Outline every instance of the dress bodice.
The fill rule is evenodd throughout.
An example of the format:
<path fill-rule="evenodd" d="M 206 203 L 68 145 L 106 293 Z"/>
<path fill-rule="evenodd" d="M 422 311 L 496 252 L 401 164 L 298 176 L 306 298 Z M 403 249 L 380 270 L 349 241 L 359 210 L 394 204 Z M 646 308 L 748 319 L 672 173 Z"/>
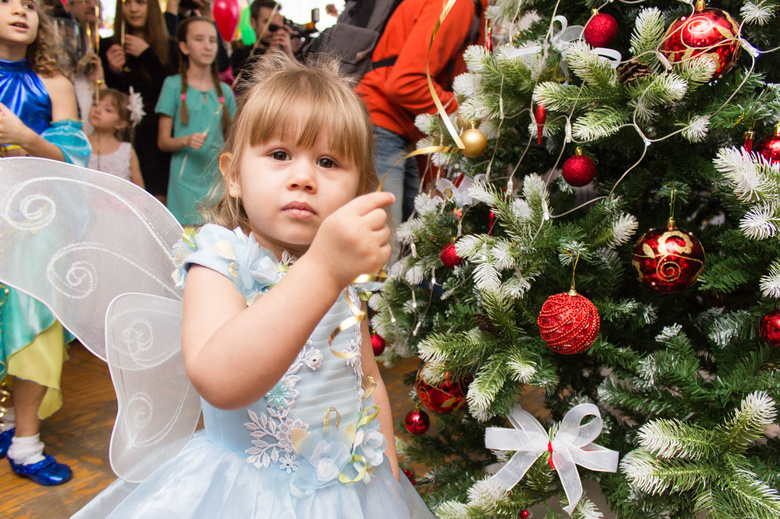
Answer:
<path fill-rule="evenodd" d="M 0 101 L 14 113 L 18 115 L 24 124 L 40 134 L 49 128 L 52 118 L 52 106 L 49 94 L 38 75 L 33 70 L 27 59 L 17 61 L 0 60 Z"/>
<path fill-rule="evenodd" d="M 340 323 L 352 315 L 346 297 L 359 304 L 356 292 L 350 289 L 339 298 L 320 322 L 285 374 L 264 397 L 247 408 L 236 410 L 220 410 L 202 400 L 206 438 L 230 450 L 245 454 L 247 462 L 258 469 L 277 468 L 293 474 L 292 482 L 302 493 L 337 481 L 345 482 L 364 475 L 367 469 L 382 462 L 386 441 L 379 431 L 378 412 L 370 395 L 371 381 L 363 375 L 360 357 L 362 338 L 359 325 L 336 335 L 331 346 L 329 339 Z M 279 281 L 294 259 L 285 257 L 279 263 L 270 251 L 260 248 L 252 237 L 247 237 L 239 230 L 232 231 L 213 225 L 206 225 L 197 233 L 186 234 L 175 254 L 182 267 L 178 272 L 177 284 L 183 285 L 187 267 L 193 264 L 205 266 L 229 277 L 250 304 Z M 294 326 L 294 315 L 279 326 Z"/>

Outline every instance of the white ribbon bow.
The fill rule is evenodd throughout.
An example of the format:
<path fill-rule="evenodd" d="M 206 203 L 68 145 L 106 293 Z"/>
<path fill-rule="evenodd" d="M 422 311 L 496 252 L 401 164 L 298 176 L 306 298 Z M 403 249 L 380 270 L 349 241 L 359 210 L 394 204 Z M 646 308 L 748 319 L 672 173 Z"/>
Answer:
<path fill-rule="evenodd" d="M 590 443 L 600 435 L 603 425 L 599 410 L 594 404 L 580 404 L 569 411 L 564 417 L 554 438 L 550 440 L 547 433 L 540 423 L 529 413 L 517 405 L 508 417 L 515 429 L 491 427 L 487 428 L 485 441 L 487 449 L 507 451 L 517 451 L 508 462 L 488 480 L 488 485 L 492 485 L 495 491 L 510 490 L 521 480 L 527 471 L 543 453 L 552 450 L 552 463 L 559 476 L 569 504 L 564 510 L 570 515 L 582 496 L 582 485 L 576 465 L 580 465 L 591 470 L 605 472 L 616 472 L 619 456 L 618 452 Z M 580 425 L 586 416 L 595 416 L 588 424 Z"/>

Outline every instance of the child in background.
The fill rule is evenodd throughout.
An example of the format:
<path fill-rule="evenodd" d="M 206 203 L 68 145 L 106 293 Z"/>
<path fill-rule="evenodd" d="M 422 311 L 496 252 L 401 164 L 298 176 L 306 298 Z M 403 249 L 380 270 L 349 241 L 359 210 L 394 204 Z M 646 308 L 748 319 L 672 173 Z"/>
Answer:
<path fill-rule="evenodd" d="M 399 473 L 393 438 L 393 422 L 387 395 L 372 349 L 365 321 L 332 337 L 332 333 L 353 314 L 349 305 L 363 305 L 351 285 L 360 274 L 379 272 L 391 254 L 386 208 L 395 201 L 391 193 L 372 193 L 377 184 L 372 155 L 373 135 L 366 108 L 332 63 L 308 68 L 278 54 L 263 60 L 256 71 L 257 82 L 248 89 L 219 163 L 223 181 L 212 224 L 186 233 L 176 250 L 179 286 L 184 285 L 182 351 L 188 376 L 201 397 L 205 431 L 198 433 L 181 452 L 132 489 L 117 481 L 75 517 L 143 518 L 197 518 L 404 519 L 433 517 L 404 475 Z"/>
<path fill-rule="evenodd" d="M 102 89 L 98 94 L 98 98 L 93 100 L 89 113 L 89 121 L 93 128 L 93 132 L 89 136 L 93 151 L 89 161 L 89 168 L 112 174 L 129 181 L 143 188 L 144 184 L 140 169 L 138 158 L 130 142 L 126 142 L 123 138 L 132 127 L 129 96 L 115 89 Z"/>
<path fill-rule="evenodd" d="M 167 207 L 182 225 L 199 225 L 204 222 L 199 210 L 211 189 L 219 180 L 217 159 L 236 108 L 235 98 L 229 86 L 220 81 L 216 63 L 218 39 L 216 25 L 211 21 L 201 17 L 189 17 L 179 24 L 178 31 L 180 74 L 168 77 L 165 81 L 156 109 L 159 116 L 158 144 L 160 149 L 167 152 L 173 152 L 166 203 Z"/>
<path fill-rule="evenodd" d="M 51 22 L 34 0 L 5 0 L 0 5 L 0 22 L 5 29 L 0 32 L 0 149 L 3 155 L 28 155 L 58 160 L 85 166 L 90 153 L 90 146 L 81 129 L 73 86 L 63 73 L 60 57 L 62 50 L 56 44 L 56 34 Z M 0 458 L 8 456 L 12 472 L 45 486 L 59 485 L 72 477 L 71 469 L 44 452 L 44 445 L 39 438 L 40 420 L 54 413 L 62 404 L 60 385 L 62 364 L 67 356 L 64 344 L 72 338 L 43 304 L 19 291 L 0 285 L 0 378 L 13 377 L 13 407 L 7 402 L 1 404 L 9 408 L 0 421 Z"/>

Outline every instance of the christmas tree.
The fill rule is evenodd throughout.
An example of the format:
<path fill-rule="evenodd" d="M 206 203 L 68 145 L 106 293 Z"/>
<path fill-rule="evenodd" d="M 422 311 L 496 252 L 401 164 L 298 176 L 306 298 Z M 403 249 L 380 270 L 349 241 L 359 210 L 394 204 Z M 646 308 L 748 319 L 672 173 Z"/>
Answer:
<path fill-rule="evenodd" d="M 445 170 L 434 191 L 417 196 L 415 216 L 396 231 L 404 250 L 380 293 L 371 298 L 372 326 L 389 343 L 382 359 L 418 356 L 424 364 L 416 375 L 415 403 L 424 406 L 411 414 L 407 429 L 419 434 L 399 445 L 402 455 L 427 470 L 415 482 L 439 518 L 527 517 L 530 506 L 555 499 L 575 518 L 603 516 L 586 494 L 579 498 L 576 488 L 579 478 L 597 480 L 613 511 L 621 518 L 780 518 L 780 441 L 777 437 L 777 405 L 780 400 L 780 239 L 780 88 L 779 84 L 780 2 L 768 0 L 704 2 L 616 2 L 529 0 L 497 0 L 487 13 L 495 44 L 466 50 L 469 72 L 455 80 L 459 109 L 450 119 L 461 133 L 474 122 L 487 139 L 487 148 L 462 152 L 439 116 L 421 115 L 416 123 L 428 136 L 418 146 L 440 146 L 431 159 Z M 522 394 L 538 390 L 549 413 L 536 433 L 517 406 Z M 589 456 L 600 456 L 608 467 L 611 449 L 621 456 L 615 471 L 587 469 Z M 420 414 L 428 412 L 436 427 L 429 431 Z M 548 517 L 567 516 L 548 508 Z"/>

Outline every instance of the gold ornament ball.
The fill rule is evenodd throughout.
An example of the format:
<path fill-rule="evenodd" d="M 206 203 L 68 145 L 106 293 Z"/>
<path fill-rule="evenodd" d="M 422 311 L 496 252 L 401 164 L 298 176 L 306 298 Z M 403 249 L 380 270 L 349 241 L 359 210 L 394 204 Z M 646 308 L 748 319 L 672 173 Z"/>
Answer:
<path fill-rule="evenodd" d="M 461 134 L 461 139 L 465 147 L 462 151 L 463 155 L 469 158 L 475 158 L 480 156 L 485 150 L 487 146 L 487 139 L 483 132 L 478 129 L 472 127 Z"/>

